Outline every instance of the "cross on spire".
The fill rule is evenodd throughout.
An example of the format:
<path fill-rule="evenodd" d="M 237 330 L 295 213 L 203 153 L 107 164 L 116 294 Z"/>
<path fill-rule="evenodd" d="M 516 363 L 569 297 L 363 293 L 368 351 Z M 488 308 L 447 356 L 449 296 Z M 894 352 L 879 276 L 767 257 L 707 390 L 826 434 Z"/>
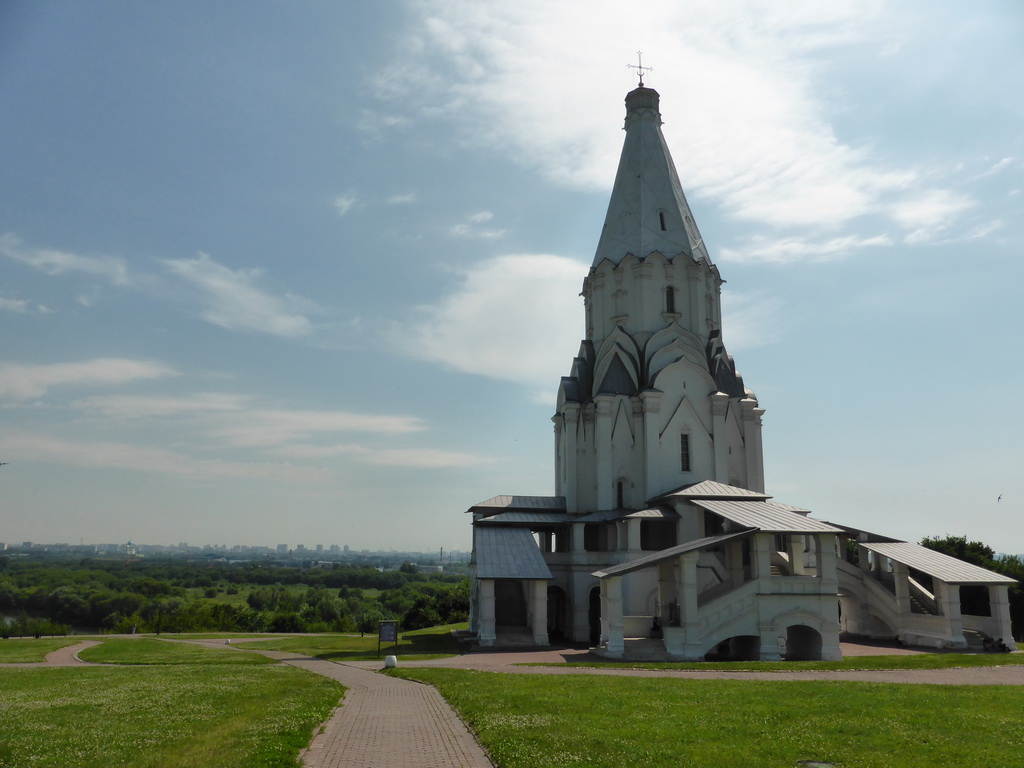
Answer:
<path fill-rule="evenodd" d="M 643 79 L 644 71 L 648 72 L 653 71 L 653 67 L 646 67 L 642 65 L 642 52 L 638 50 L 637 53 L 638 61 L 638 65 L 627 64 L 627 68 L 636 70 L 639 78 L 639 87 L 644 87 Z"/>

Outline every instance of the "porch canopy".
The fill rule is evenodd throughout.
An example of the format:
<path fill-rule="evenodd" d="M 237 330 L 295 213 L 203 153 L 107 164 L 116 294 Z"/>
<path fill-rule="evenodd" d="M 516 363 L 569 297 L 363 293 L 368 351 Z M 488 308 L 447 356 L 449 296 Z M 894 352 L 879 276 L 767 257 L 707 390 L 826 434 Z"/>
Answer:
<path fill-rule="evenodd" d="M 913 543 L 905 542 L 878 542 L 860 544 L 866 549 L 879 555 L 904 564 L 948 584 L 1009 584 L 1016 583 L 1015 579 Z"/>
<path fill-rule="evenodd" d="M 551 571 L 545 561 L 529 528 L 522 527 L 488 526 L 479 525 L 475 527 L 475 576 L 479 579 L 552 579 Z"/>
<path fill-rule="evenodd" d="M 827 533 L 843 533 L 842 529 L 825 522 L 813 519 L 793 511 L 794 508 L 768 501 L 761 500 L 689 499 L 691 503 L 745 528 L 754 528 L 767 533 L 791 533 L 804 534 Z"/>
<path fill-rule="evenodd" d="M 672 559 L 686 553 L 712 547 L 725 542 L 742 537 L 754 532 L 753 528 L 741 531 L 697 539 L 672 547 L 652 553 L 619 565 L 613 566 L 597 571 L 591 574 L 599 579 L 622 575 L 654 566 L 661 562 Z"/>

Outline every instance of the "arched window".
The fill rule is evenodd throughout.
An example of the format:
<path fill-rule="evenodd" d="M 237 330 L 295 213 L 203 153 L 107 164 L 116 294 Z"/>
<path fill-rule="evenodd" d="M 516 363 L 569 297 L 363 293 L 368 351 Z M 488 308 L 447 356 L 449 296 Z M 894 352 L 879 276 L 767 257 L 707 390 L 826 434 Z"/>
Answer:
<path fill-rule="evenodd" d="M 680 471 L 687 472 L 691 471 L 691 461 L 689 436 L 686 432 L 680 435 Z"/>
<path fill-rule="evenodd" d="M 665 290 L 665 312 L 669 314 L 676 314 L 675 301 L 675 292 L 674 287 L 668 286 Z"/>
<path fill-rule="evenodd" d="M 665 213 L 662 209 L 658 211 L 659 226 L 661 231 L 666 231 L 666 222 Z"/>
<path fill-rule="evenodd" d="M 624 501 L 624 484 L 621 480 L 617 482 L 617 508 L 622 510 L 625 506 Z"/>

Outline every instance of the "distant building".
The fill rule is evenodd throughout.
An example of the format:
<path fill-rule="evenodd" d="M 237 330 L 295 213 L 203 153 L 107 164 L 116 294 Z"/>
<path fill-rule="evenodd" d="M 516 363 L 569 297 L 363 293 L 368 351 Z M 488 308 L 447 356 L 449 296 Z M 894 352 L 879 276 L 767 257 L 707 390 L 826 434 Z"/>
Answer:
<path fill-rule="evenodd" d="M 583 285 L 586 337 L 559 387 L 555 416 L 555 494 L 547 497 L 500 495 L 473 506 L 471 626 L 481 647 L 523 642 L 546 646 L 551 638 L 591 643 L 610 658 L 840 659 L 839 632 L 898 638 L 906 643 L 961 648 L 986 636 L 1011 642 L 1007 589 L 1013 580 L 909 543 L 812 518 L 807 510 L 774 501 L 765 491 L 761 435 L 763 410 L 754 392 L 747 388 L 724 344 L 720 298 L 722 280 L 696 224 L 662 134 L 658 92 L 642 86 L 627 94 L 624 146 L 593 264 Z M 964 613 L 961 591 L 981 593 L 985 616 Z"/>

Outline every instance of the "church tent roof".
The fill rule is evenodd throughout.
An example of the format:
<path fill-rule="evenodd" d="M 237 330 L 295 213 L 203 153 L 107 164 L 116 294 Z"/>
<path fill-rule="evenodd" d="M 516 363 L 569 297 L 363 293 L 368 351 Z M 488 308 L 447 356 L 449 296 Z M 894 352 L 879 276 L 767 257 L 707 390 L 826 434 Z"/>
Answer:
<path fill-rule="evenodd" d="M 475 577 L 479 579 L 551 579 L 552 575 L 530 531 L 526 528 L 497 526 L 475 528 Z"/>
<path fill-rule="evenodd" d="M 880 542 L 863 544 L 865 548 L 880 555 L 914 568 L 942 581 L 951 584 L 991 584 L 1016 583 L 1015 579 L 963 561 L 945 554 L 908 542 Z"/>
<path fill-rule="evenodd" d="M 600 579 L 612 576 L 619 576 L 635 571 L 644 569 L 686 553 L 714 546 L 733 539 L 748 535 L 753 531 L 748 530 L 697 539 L 647 555 L 619 565 L 609 567 L 591 574 Z"/>
<path fill-rule="evenodd" d="M 692 503 L 746 528 L 753 528 L 772 533 L 842 533 L 842 530 L 825 522 L 812 519 L 792 511 L 787 507 L 767 501 L 745 501 L 706 499 L 692 499 Z"/>

